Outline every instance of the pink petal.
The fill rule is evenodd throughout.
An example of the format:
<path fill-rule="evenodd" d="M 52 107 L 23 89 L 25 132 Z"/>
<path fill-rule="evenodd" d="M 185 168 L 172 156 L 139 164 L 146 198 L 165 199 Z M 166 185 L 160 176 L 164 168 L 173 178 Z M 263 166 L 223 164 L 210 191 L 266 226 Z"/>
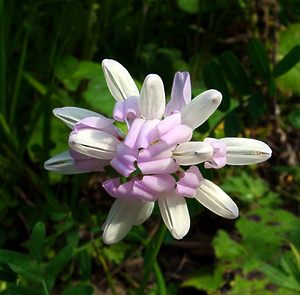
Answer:
<path fill-rule="evenodd" d="M 164 191 L 168 191 L 174 188 L 175 186 L 175 178 L 170 175 L 145 175 L 147 176 L 143 176 L 143 179 L 136 182 L 142 183 L 145 188 L 148 188 L 148 190 L 152 191 L 155 193 L 160 193 Z"/>
<path fill-rule="evenodd" d="M 139 161 L 144 162 L 152 159 L 156 159 L 171 158 L 172 156 L 172 152 L 175 146 L 170 146 L 166 143 L 162 141 L 160 141 L 152 145 L 145 149 L 142 149 L 139 153 Z"/>
<path fill-rule="evenodd" d="M 139 133 L 145 121 L 144 119 L 135 119 L 132 124 L 129 130 L 124 142 L 127 146 L 131 148 L 135 148 Z"/>
<path fill-rule="evenodd" d="M 136 142 L 136 147 L 139 148 L 145 148 L 147 147 L 153 142 L 159 138 L 159 135 L 156 128 L 155 129 L 156 126 L 160 121 L 156 119 L 154 120 L 149 120 L 145 121 L 145 122 L 141 128 Z"/>
<path fill-rule="evenodd" d="M 210 160 L 206 162 L 205 161 L 204 167 L 207 168 L 213 168 L 218 169 L 224 167 L 226 164 L 227 159 L 226 155 L 227 151 L 227 148 L 225 143 L 219 140 L 212 138 L 207 138 L 203 141 L 207 143 L 208 143 L 212 146 L 213 150 L 213 154 Z"/>
<path fill-rule="evenodd" d="M 117 152 L 114 158 L 112 159 L 111 164 L 112 167 L 121 174 L 127 177 L 134 171 L 136 170 L 135 163 L 137 160 L 137 151 L 132 149 L 131 149 L 123 143 L 120 143 L 117 147 Z"/>
<path fill-rule="evenodd" d="M 132 191 L 133 195 L 138 198 L 147 201 L 155 201 L 157 197 L 146 187 L 144 185 L 142 181 L 142 180 L 138 181 L 134 181 L 134 183 Z"/>
<path fill-rule="evenodd" d="M 165 114 L 168 115 L 175 111 L 181 111 L 182 108 L 191 101 L 191 87 L 190 76 L 188 72 L 177 72 L 174 77 L 172 88 L 171 96 L 171 100 L 168 103 L 166 107 Z"/>
<path fill-rule="evenodd" d="M 125 100 L 117 102 L 114 108 L 113 113 L 113 117 L 116 121 L 120 121 L 123 122 L 127 120 L 133 121 L 131 120 L 133 120 L 140 115 L 138 103 L 138 97 L 136 96 L 131 96 Z"/>
<path fill-rule="evenodd" d="M 81 120 L 77 122 L 74 126 L 74 131 L 77 132 L 82 129 L 86 128 L 90 128 L 100 130 L 111 134 L 115 136 L 116 136 L 116 133 L 115 128 L 113 124 L 114 120 L 103 117 L 98 117 L 94 116 L 96 117 L 88 117 Z"/>
<path fill-rule="evenodd" d="M 191 128 L 187 126 L 182 124 L 171 130 L 159 138 L 164 141 L 168 144 L 170 145 L 179 144 L 190 141 L 192 137 L 192 130 Z"/>
<path fill-rule="evenodd" d="M 129 181 L 123 184 L 120 183 L 120 179 L 118 178 L 113 178 L 115 179 L 110 179 L 103 182 L 102 185 L 104 189 L 105 189 L 107 193 L 116 198 L 132 198 L 132 192 L 133 188 L 134 180 Z"/>
<path fill-rule="evenodd" d="M 196 190 L 199 186 L 203 178 L 199 170 L 196 166 L 191 166 L 188 170 L 183 173 L 182 173 L 181 177 L 177 183 L 176 188 L 176 193 L 181 196 L 190 197 L 194 197 L 196 194 Z"/>
<path fill-rule="evenodd" d="M 104 171 L 104 167 L 108 165 L 109 163 L 109 161 L 107 160 L 103 160 L 90 157 L 79 153 L 70 149 L 70 154 L 74 160 L 74 163 L 77 169 L 81 171 Z"/>
<path fill-rule="evenodd" d="M 171 158 L 166 158 L 168 159 L 162 159 L 144 162 L 138 162 L 138 166 L 140 170 L 141 170 L 143 174 L 171 174 L 175 172 L 179 169 L 179 165 Z"/>
<path fill-rule="evenodd" d="M 180 113 L 176 113 L 167 117 L 158 124 L 157 127 L 160 136 L 161 136 L 172 130 L 181 124 L 181 115 Z"/>

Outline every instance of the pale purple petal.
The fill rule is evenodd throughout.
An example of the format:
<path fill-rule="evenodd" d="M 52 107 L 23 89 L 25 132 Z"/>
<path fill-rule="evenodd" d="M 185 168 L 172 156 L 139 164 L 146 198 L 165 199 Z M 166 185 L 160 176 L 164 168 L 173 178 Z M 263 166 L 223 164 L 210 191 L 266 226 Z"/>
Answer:
<path fill-rule="evenodd" d="M 176 189 L 176 193 L 181 196 L 190 197 L 194 197 L 196 194 L 196 190 L 199 186 L 203 178 L 199 170 L 196 166 L 191 166 L 188 170 L 181 174 L 179 181 L 177 182 Z"/>
<path fill-rule="evenodd" d="M 142 162 L 138 162 L 138 166 L 140 170 L 141 170 L 143 174 L 171 174 L 175 172 L 179 169 L 179 165 L 172 159 L 171 158 L 167 159 L 162 159 L 150 161 Z"/>
<path fill-rule="evenodd" d="M 145 148 L 155 141 L 158 140 L 159 136 L 157 129 L 155 128 L 160 121 L 156 119 L 154 120 L 149 120 L 145 121 L 139 132 L 138 137 L 136 142 L 135 147 L 140 148 Z"/>
<path fill-rule="evenodd" d="M 227 148 L 225 143 L 219 140 L 212 138 L 207 138 L 203 141 L 206 143 L 207 143 L 211 145 L 213 149 L 213 154 L 211 158 L 206 162 L 204 163 L 204 167 L 207 168 L 213 168 L 218 169 L 223 167 L 226 165 L 227 157 L 226 159 Z"/>
<path fill-rule="evenodd" d="M 134 183 L 133 188 L 133 192 L 136 196 L 136 194 L 141 194 L 141 196 L 144 200 L 149 201 L 154 201 L 156 200 L 158 195 L 163 192 L 173 190 L 175 186 L 175 178 L 169 175 L 146 175 L 140 180 L 136 180 Z"/>
<path fill-rule="evenodd" d="M 172 152 L 175 146 L 170 146 L 166 143 L 163 141 L 159 141 L 156 143 L 151 145 L 147 148 L 146 149 L 142 149 L 139 153 L 139 157 L 138 160 L 142 162 L 149 161 L 149 160 L 158 159 L 171 158 L 172 156 Z"/>
<path fill-rule="evenodd" d="M 135 164 L 134 164 L 137 160 L 137 150 L 133 150 L 123 143 L 121 143 L 117 146 L 117 150 L 116 155 L 113 159 L 112 158 L 111 165 L 116 171 L 125 176 L 128 177 L 132 172 L 136 170 Z"/>
<path fill-rule="evenodd" d="M 182 124 L 178 126 L 160 137 L 160 139 L 164 141 L 169 145 L 179 144 L 190 141 L 192 137 L 192 134 L 193 132 L 191 128 L 185 125 Z"/>
<path fill-rule="evenodd" d="M 151 191 L 146 187 L 143 184 L 142 180 L 139 181 L 135 180 L 133 186 L 132 191 L 132 195 L 136 198 L 147 201 L 151 201 L 151 202 L 156 200 L 156 196 L 154 195 L 152 191 Z"/>
<path fill-rule="evenodd" d="M 135 96 L 133 96 L 123 101 L 120 101 L 116 103 L 113 111 L 113 117 L 116 121 L 120 121 L 123 122 L 127 121 L 131 122 L 132 121 L 136 118 L 140 116 L 140 113 L 138 104 L 138 100 L 139 98 Z"/>
<path fill-rule="evenodd" d="M 134 178 L 131 180 L 125 183 L 121 184 L 119 178 L 115 178 L 115 179 L 108 180 L 106 181 L 102 184 L 105 190 L 112 196 L 116 198 L 135 198 L 149 201 L 153 201 L 157 198 L 154 195 L 153 190 L 150 190 L 149 187 L 145 186 L 143 180 L 139 180 L 138 178 Z"/>
<path fill-rule="evenodd" d="M 103 160 L 95 158 L 90 157 L 79 153 L 70 149 L 70 154 L 74 160 L 74 164 L 77 168 L 78 170 L 83 172 L 104 171 L 104 167 L 108 165 L 109 163 L 109 161 L 107 160 Z"/>
<path fill-rule="evenodd" d="M 173 114 L 167 117 L 158 124 L 157 125 L 157 129 L 158 131 L 160 136 L 162 136 L 167 133 L 169 132 L 181 124 L 181 115 L 178 113 L 174 114 Z"/>
<path fill-rule="evenodd" d="M 145 121 L 144 119 L 135 119 L 132 124 L 125 139 L 124 143 L 129 147 L 133 149 L 134 147 L 135 149 L 137 138 L 138 140 L 139 133 Z"/>
<path fill-rule="evenodd" d="M 111 134 L 115 136 L 117 135 L 115 128 L 114 124 L 113 126 L 114 121 L 111 119 L 110 119 L 103 117 L 87 117 L 77 122 L 74 126 L 74 131 L 78 132 L 80 130 L 86 128 L 88 128 L 100 130 Z"/>
<path fill-rule="evenodd" d="M 125 183 L 121 184 L 119 178 L 113 178 L 115 179 L 110 179 L 103 182 L 102 185 L 104 189 L 105 189 L 107 193 L 116 198 L 132 198 L 132 192 L 133 188 L 134 180 L 129 181 Z"/>
<path fill-rule="evenodd" d="M 190 76 L 188 72 L 177 72 L 174 77 L 173 83 L 172 87 L 171 98 L 166 107 L 165 114 L 165 115 L 169 115 L 173 113 L 175 111 L 181 111 L 182 108 L 191 101 L 191 85 Z"/>

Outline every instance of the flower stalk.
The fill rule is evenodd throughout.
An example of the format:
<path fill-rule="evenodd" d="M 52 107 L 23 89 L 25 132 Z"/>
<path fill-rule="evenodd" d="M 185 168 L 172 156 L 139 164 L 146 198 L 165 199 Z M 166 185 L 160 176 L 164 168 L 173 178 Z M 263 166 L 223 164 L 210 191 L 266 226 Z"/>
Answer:
<path fill-rule="evenodd" d="M 150 276 L 154 269 L 157 262 L 157 257 L 162 244 L 166 233 L 166 229 L 165 224 L 161 223 L 157 231 L 147 246 L 146 251 L 144 258 L 144 273 L 142 281 L 138 290 L 138 295 L 143 295 Z M 157 264 L 156 267 L 157 269 Z"/>

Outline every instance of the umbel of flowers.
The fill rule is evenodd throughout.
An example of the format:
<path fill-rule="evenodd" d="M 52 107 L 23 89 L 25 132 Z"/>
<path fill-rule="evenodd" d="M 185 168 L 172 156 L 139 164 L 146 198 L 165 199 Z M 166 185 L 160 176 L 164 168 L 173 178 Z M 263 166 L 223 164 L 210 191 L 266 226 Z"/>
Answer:
<path fill-rule="evenodd" d="M 253 139 L 228 137 L 220 139 L 207 138 L 202 141 L 192 141 L 192 132 L 209 118 L 221 103 L 222 96 L 220 92 L 212 89 L 204 92 L 192 99 L 190 77 L 187 72 L 179 72 L 175 74 L 170 101 L 165 106 L 165 95 L 163 82 L 158 75 L 150 74 L 145 79 L 140 92 L 128 72 L 121 64 L 113 60 L 105 59 L 102 64 L 108 87 L 116 102 L 113 112 L 113 120 L 96 113 L 85 109 L 73 107 L 66 107 L 54 109 L 53 113 L 72 129 L 69 138 L 69 150 L 57 155 L 45 162 L 45 169 L 65 174 L 85 173 L 95 171 L 104 171 L 105 167 L 110 165 L 119 176 L 102 182 L 104 189 L 115 199 L 103 227 L 103 241 L 108 244 L 117 243 L 128 233 L 132 226 L 142 224 L 151 214 L 157 200 L 162 219 L 174 238 L 180 239 L 186 235 L 190 226 L 190 218 L 185 198 L 194 198 L 211 211 L 223 217 L 231 219 L 238 217 L 238 207 L 222 189 L 202 176 L 197 165 L 203 162 L 206 169 L 213 168 L 218 169 L 226 165 L 244 165 L 262 162 L 271 157 L 271 149 L 266 143 Z"/>

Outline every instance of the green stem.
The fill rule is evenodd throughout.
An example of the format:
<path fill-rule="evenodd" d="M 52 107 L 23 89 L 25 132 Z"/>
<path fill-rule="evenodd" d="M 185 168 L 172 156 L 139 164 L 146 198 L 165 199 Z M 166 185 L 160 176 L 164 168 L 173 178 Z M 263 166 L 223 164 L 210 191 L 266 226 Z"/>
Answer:
<path fill-rule="evenodd" d="M 49 295 L 49 292 L 45 281 L 43 280 L 42 279 L 43 290 L 44 288 L 44 293 L 45 295 Z"/>
<path fill-rule="evenodd" d="M 109 271 L 109 269 L 105 260 L 103 256 L 99 254 L 98 253 L 98 257 L 101 263 L 105 273 L 107 280 L 109 286 L 113 295 L 117 295 L 116 290 L 115 291 L 113 280 Z"/>
<path fill-rule="evenodd" d="M 156 259 L 162 244 L 166 232 L 166 228 L 164 224 L 162 223 L 157 231 L 155 235 L 149 243 L 148 247 L 147 245 L 144 261 L 144 276 L 137 294 L 140 295 L 144 294 L 144 292 L 146 285 L 153 270 L 155 263 L 157 263 Z"/>
<path fill-rule="evenodd" d="M 154 264 L 154 271 L 158 287 L 158 293 L 161 295 L 167 295 L 167 291 L 164 278 L 158 263 L 157 260 Z"/>
<path fill-rule="evenodd" d="M 91 242 L 91 246 L 92 246 L 103 268 L 104 272 L 106 276 L 107 282 L 111 291 L 111 292 L 113 295 L 117 295 L 117 293 L 114 287 L 114 283 L 108 266 L 104 257 L 102 256 L 100 251 L 99 250 L 98 245 L 95 244 L 95 240 L 92 240 Z"/>

